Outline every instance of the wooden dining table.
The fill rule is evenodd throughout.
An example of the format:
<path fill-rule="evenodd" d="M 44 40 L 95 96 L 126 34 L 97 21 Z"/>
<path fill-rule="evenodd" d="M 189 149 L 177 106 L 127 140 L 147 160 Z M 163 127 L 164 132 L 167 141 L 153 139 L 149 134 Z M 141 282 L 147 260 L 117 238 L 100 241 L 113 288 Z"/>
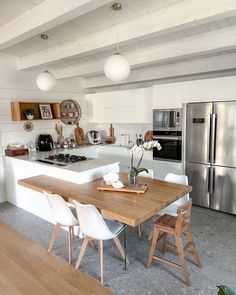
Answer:
<path fill-rule="evenodd" d="M 81 184 L 77 184 L 52 177 L 44 175 L 36 176 L 24 179 L 18 180 L 18 184 L 27 188 L 29 188 L 39 192 L 47 191 L 49 193 L 55 193 L 60 195 L 67 201 L 78 201 L 87 204 L 91 204 L 100 210 L 101 214 L 108 217 L 130 226 L 135 227 L 147 220 L 161 210 L 188 193 L 192 190 L 191 186 L 184 185 L 153 179 L 143 177 L 139 177 L 139 183 L 147 185 L 145 193 L 140 193 L 113 191 L 101 191 L 96 189 L 103 184 L 103 179 L 97 179 L 87 183 Z M 119 176 L 121 181 L 127 186 L 127 174 L 120 173 Z"/>
<path fill-rule="evenodd" d="M 102 191 L 97 189 L 105 184 L 102 178 L 94 180 L 90 182 L 82 184 L 73 183 L 45 175 L 36 176 L 24 179 L 18 180 L 18 184 L 27 188 L 40 192 L 46 191 L 47 192 L 61 195 L 66 201 L 70 202 L 77 201 L 81 203 L 94 205 L 99 210 L 103 216 L 109 217 L 124 224 L 124 240 L 125 262 L 125 270 L 126 268 L 126 249 L 127 245 L 126 228 L 127 225 L 134 227 L 139 225 L 178 199 L 191 192 L 192 188 L 191 186 L 184 185 L 143 177 L 139 177 L 139 185 L 144 185 L 148 187 L 144 193 L 116 191 Z M 127 174 L 120 173 L 119 177 L 126 187 L 127 185 Z"/>

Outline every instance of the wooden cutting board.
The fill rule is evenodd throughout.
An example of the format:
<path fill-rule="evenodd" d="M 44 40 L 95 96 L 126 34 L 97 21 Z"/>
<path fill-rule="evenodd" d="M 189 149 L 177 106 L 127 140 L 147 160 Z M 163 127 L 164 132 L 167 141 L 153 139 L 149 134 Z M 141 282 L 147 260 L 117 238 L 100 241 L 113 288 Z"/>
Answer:
<path fill-rule="evenodd" d="M 79 124 L 78 124 L 74 131 L 75 135 L 75 140 L 76 138 L 77 145 L 84 145 L 85 143 L 85 138 L 84 134 L 83 129 L 79 127 Z"/>

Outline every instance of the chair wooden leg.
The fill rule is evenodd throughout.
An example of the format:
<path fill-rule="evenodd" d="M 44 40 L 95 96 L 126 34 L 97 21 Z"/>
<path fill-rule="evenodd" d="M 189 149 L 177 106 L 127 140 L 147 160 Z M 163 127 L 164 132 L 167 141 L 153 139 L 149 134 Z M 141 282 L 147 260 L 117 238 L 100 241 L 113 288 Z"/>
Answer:
<path fill-rule="evenodd" d="M 166 232 L 163 237 L 162 248 L 162 250 L 161 250 L 163 254 L 165 252 L 167 245 L 167 239 L 168 235 Z"/>
<path fill-rule="evenodd" d="M 101 271 L 100 269 L 101 273 L 101 283 L 103 286 L 103 240 L 100 240 L 99 242 L 100 256 L 100 263 Z"/>
<path fill-rule="evenodd" d="M 68 229 L 68 246 L 69 250 L 68 257 L 69 264 L 71 264 L 72 256 L 72 231 L 73 227 L 71 226 L 69 226 Z"/>
<path fill-rule="evenodd" d="M 138 230 L 139 236 L 140 238 L 142 234 L 141 231 L 141 225 L 138 225 Z"/>
<path fill-rule="evenodd" d="M 93 240 L 91 240 L 93 239 L 89 240 L 89 244 L 93 250 L 96 250 L 96 246 Z"/>
<path fill-rule="evenodd" d="M 157 217 L 152 217 L 152 220 L 154 226 L 155 221 L 156 221 L 162 216 L 158 215 L 154 215 Z M 153 235 L 153 228 L 154 230 L 153 225 L 149 235 L 148 240 L 150 241 L 152 239 Z"/>
<path fill-rule="evenodd" d="M 150 268 L 151 266 L 152 261 L 153 259 L 154 253 L 156 248 L 159 235 L 160 230 L 158 230 L 160 229 L 154 226 L 153 232 L 153 236 L 151 248 L 149 254 L 149 256 L 147 264 L 147 268 Z"/>
<path fill-rule="evenodd" d="M 48 252 L 51 252 L 53 246 L 56 239 L 56 237 L 57 237 L 61 227 L 61 224 L 57 223 L 54 228 L 52 233 L 48 248 Z"/>
<path fill-rule="evenodd" d="M 117 236 L 113 238 L 114 241 L 123 259 L 125 260 L 125 253 L 123 248 L 120 242 L 118 237 Z M 127 256 L 126 259 L 127 263 L 129 263 Z"/>
<path fill-rule="evenodd" d="M 80 265 L 82 259 L 85 253 L 86 248 L 88 243 L 90 239 L 87 237 L 85 237 L 82 244 L 79 256 L 78 257 L 76 264 L 75 269 L 78 269 Z"/>
<path fill-rule="evenodd" d="M 186 233 L 187 239 L 191 246 L 192 250 L 192 255 L 194 256 L 195 260 L 197 266 L 201 268 L 202 266 L 201 262 L 196 249 L 195 244 L 193 240 L 192 234 L 190 226 L 189 226 L 186 231 Z"/>
<path fill-rule="evenodd" d="M 153 226 L 152 228 L 149 235 L 148 240 L 150 241 L 152 239 L 153 235 Z"/>
<path fill-rule="evenodd" d="M 190 286 L 190 282 L 189 277 L 187 265 L 185 259 L 184 251 L 180 235 L 175 235 L 175 242 L 177 249 L 179 257 L 181 267 L 183 271 L 185 282 L 187 286 Z"/>

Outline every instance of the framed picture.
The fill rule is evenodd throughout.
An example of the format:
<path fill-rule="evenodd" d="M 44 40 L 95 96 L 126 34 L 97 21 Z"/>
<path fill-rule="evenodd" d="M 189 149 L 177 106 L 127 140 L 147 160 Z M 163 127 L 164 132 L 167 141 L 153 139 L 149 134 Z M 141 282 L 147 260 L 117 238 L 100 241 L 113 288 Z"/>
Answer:
<path fill-rule="evenodd" d="M 39 104 L 40 112 L 42 120 L 43 119 L 51 119 L 53 118 L 50 104 Z"/>

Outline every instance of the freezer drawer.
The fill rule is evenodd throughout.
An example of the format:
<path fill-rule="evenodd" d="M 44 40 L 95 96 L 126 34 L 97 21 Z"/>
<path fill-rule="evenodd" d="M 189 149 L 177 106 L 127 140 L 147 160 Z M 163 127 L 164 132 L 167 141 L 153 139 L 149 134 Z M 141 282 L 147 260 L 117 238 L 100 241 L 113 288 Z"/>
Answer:
<path fill-rule="evenodd" d="M 186 173 L 188 177 L 189 185 L 193 186 L 192 187 L 192 193 L 191 191 L 190 196 L 192 199 L 194 204 L 205 207 L 210 207 L 210 193 L 209 195 L 210 187 L 209 179 L 210 175 L 210 165 L 199 164 L 193 163 L 187 163 L 186 166 Z"/>
<path fill-rule="evenodd" d="M 236 168 L 220 167 L 215 166 L 215 167 L 211 168 L 213 169 L 213 189 L 212 187 L 213 192 L 211 196 L 211 206 L 209 206 L 213 209 L 222 211 L 234 214 L 236 214 Z"/>

